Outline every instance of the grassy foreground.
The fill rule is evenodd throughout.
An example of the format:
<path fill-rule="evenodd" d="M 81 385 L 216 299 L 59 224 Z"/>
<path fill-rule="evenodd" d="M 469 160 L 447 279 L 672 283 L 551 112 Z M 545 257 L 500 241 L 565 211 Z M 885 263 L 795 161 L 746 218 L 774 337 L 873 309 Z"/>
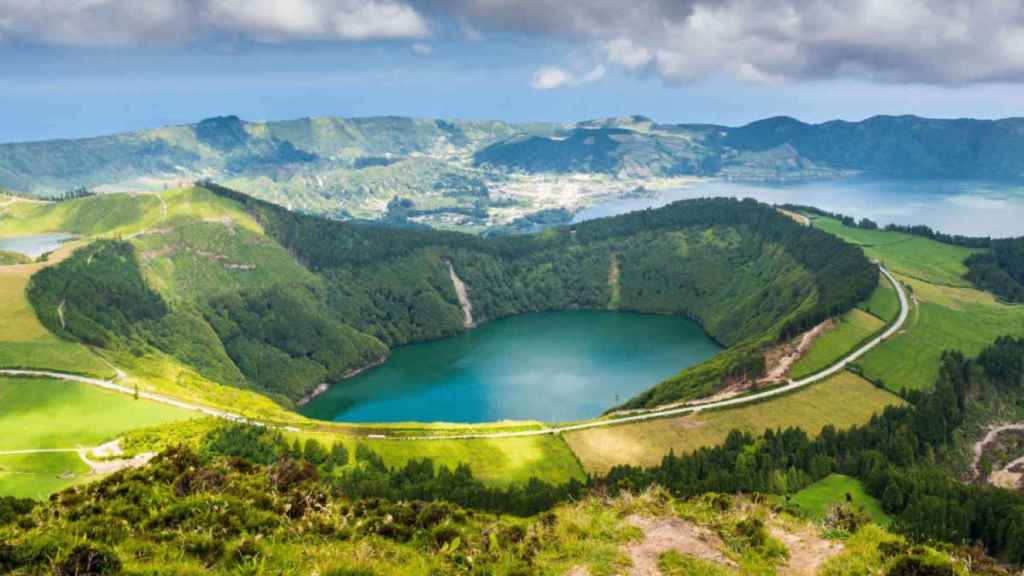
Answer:
<path fill-rule="evenodd" d="M 770 401 L 731 409 L 604 428 L 597 428 L 565 433 L 565 439 L 589 473 L 604 473 L 617 464 L 654 466 L 671 450 L 678 454 L 722 443 L 732 429 L 760 433 L 767 429 L 799 427 L 815 434 L 828 423 L 841 429 L 866 422 L 876 413 L 888 406 L 903 403 L 899 398 L 874 386 L 862 378 L 848 372 L 843 372 L 825 381 L 794 393 Z"/>

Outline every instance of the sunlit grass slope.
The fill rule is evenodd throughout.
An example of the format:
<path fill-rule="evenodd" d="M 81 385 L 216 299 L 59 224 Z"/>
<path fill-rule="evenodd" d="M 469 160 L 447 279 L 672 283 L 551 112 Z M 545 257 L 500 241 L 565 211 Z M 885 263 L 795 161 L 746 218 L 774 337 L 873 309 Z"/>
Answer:
<path fill-rule="evenodd" d="M 887 406 L 903 403 L 898 397 L 874 386 L 869 382 L 849 372 L 843 372 L 823 382 L 767 402 L 689 416 L 661 419 L 604 428 L 596 428 L 565 433 L 565 439 L 588 472 L 603 473 L 616 464 L 657 465 L 670 450 L 678 454 L 720 444 L 733 428 L 758 434 L 769 428 L 799 427 L 815 435 L 827 424 L 842 428 L 864 423 Z"/>
<path fill-rule="evenodd" d="M 969 356 L 977 354 L 983 347 L 1002 335 L 1024 336 L 1024 306 L 999 303 L 992 294 L 973 288 L 963 277 L 965 270 L 963 259 L 975 252 L 971 249 L 944 244 L 924 238 L 893 232 L 864 230 L 845 226 L 829 218 L 817 218 L 814 224 L 851 242 L 861 244 L 867 255 L 885 263 L 909 289 L 912 301 L 911 311 L 903 330 L 858 360 L 864 375 L 872 380 L 880 382 L 892 390 L 930 388 L 936 379 L 941 353 L 946 350 L 959 350 Z"/>
<path fill-rule="evenodd" d="M 0 452 L 10 451 L 94 447 L 132 429 L 191 418 L 196 415 L 187 411 L 118 394 L 87 385 L 53 380 L 0 378 Z M 80 474 L 89 471 L 74 452 L 0 455 L 0 495 L 11 495 L 39 497 L 82 481 Z M 61 477 L 66 472 L 72 472 L 75 476 Z"/>

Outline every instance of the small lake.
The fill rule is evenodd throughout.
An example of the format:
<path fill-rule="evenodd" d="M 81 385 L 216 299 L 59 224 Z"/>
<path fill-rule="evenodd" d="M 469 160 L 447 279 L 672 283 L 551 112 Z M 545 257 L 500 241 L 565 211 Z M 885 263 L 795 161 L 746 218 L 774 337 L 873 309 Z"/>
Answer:
<path fill-rule="evenodd" d="M 973 236 L 1007 237 L 1024 235 L 1024 184 L 992 182 L 929 180 L 896 180 L 856 177 L 842 180 L 813 181 L 790 184 L 744 183 L 710 179 L 696 182 L 690 187 L 655 192 L 638 198 L 622 198 L 595 205 L 575 213 L 574 222 L 614 215 L 650 207 L 658 207 L 677 200 L 703 197 L 722 196 L 741 198 L 749 197 L 763 202 L 775 204 L 790 203 L 808 205 L 858 218 L 867 217 L 882 225 L 892 223 L 908 225 L 924 224 L 946 233 Z"/>
<path fill-rule="evenodd" d="M 439 421 L 473 423 L 512 419 L 558 422 L 594 417 L 684 369 L 709 358 L 721 350 L 694 321 L 681 317 L 595 311 L 561 311 L 521 315 L 489 322 L 455 337 L 397 348 L 385 363 L 337 384 L 302 408 L 301 413 L 312 418 L 350 422 Z"/>
<path fill-rule="evenodd" d="M 0 251 L 4 251 L 20 253 L 34 259 L 45 253 L 54 251 L 64 243 L 75 238 L 75 236 L 67 233 L 50 233 L 45 234 L 11 237 L 0 237 Z"/>

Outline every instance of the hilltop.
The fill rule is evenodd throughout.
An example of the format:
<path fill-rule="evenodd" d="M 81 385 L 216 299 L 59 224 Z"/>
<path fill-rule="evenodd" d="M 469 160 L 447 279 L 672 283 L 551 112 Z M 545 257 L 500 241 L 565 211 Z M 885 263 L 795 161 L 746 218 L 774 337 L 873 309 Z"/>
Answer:
<path fill-rule="evenodd" d="M 526 215 L 546 209 L 574 209 L 603 196 L 619 194 L 639 186 L 674 186 L 679 178 L 711 176 L 754 181 L 791 181 L 865 174 L 884 177 L 1016 180 L 1024 178 L 1024 120 L 944 120 L 905 116 L 876 116 L 860 122 L 834 121 L 811 125 L 788 117 L 769 118 L 738 127 L 703 124 L 663 124 L 642 116 L 594 120 L 572 124 L 471 121 L 391 117 L 357 118 L 322 117 L 270 122 L 249 122 L 226 115 L 190 124 L 86 139 L 0 144 L 0 187 L 37 196 L 52 196 L 83 187 L 105 191 L 163 190 L 206 177 L 279 205 L 340 218 L 377 218 L 475 230 L 510 223 Z"/>

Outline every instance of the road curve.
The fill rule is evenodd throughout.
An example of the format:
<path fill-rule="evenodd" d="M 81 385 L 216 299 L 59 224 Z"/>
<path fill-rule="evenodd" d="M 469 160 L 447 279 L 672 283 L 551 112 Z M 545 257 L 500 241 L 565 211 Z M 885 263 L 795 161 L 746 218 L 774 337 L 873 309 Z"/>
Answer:
<path fill-rule="evenodd" d="M 883 333 L 869 341 L 828 368 L 799 380 L 791 381 L 786 385 L 761 392 L 696 406 L 685 406 L 659 410 L 655 409 L 645 413 L 553 427 L 520 431 L 449 435 L 415 436 L 390 436 L 374 433 L 366 438 L 380 440 L 435 440 L 458 439 L 493 439 L 547 435 L 649 420 L 699 412 L 705 410 L 741 405 L 788 393 L 827 378 L 839 372 L 900 330 L 908 317 L 909 305 L 905 290 L 887 269 L 879 263 L 879 269 L 897 291 L 900 307 L 899 316 Z M 36 370 L 0 369 L 2 376 L 50 378 L 87 384 L 157 402 L 219 418 L 259 425 L 272 425 L 267 423 L 248 419 L 240 415 L 178 400 L 173 398 L 120 385 L 111 381 L 64 373 Z"/>

